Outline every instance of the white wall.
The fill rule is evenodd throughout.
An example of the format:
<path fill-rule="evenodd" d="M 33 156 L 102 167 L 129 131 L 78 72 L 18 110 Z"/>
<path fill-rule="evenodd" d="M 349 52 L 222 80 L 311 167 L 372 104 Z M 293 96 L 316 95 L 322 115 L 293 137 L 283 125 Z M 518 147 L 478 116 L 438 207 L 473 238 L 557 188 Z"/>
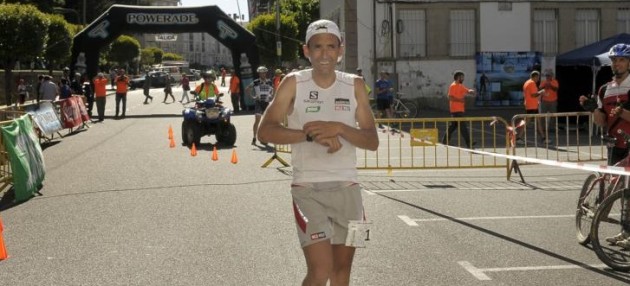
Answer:
<path fill-rule="evenodd" d="M 375 82 L 375 78 L 372 72 L 374 63 L 373 58 L 374 58 L 373 29 L 373 6 L 371 2 L 357 0 L 357 32 L 358 36 L 357 55 L 357 65 L 363 69 L 363 74 L 367 83 Z"/>
<path fill-rule="evenodd" d="M 518 51 L 531 51 L 531 6 L 529 2 L 512 2 L 512 11 L 498 11 L 498 2 L 480 2 L 480 51 L 485 52 Z"/>

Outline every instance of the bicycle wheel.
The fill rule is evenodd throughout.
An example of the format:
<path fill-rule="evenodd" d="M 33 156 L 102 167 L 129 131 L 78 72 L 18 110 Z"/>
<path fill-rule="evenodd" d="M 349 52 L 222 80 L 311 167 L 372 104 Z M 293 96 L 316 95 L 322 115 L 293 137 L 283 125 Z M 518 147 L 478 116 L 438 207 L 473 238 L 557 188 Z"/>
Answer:
<path fill-rule="evenodd" d="M 606 238 L 611 238 L 619 234 L 622 230 L 622 224 L 626 224 L 630 223 L 630 218 L 624 218 L 623 213 L 630 202 L 630 189 L 623 189 L 608 196 L 601 204 L 596 211 L 591 229 L 591 238 L 593 248 L 599 259 L 614 270 L 623 271 L 630 271 L 630 251 L 624 248 L 617 243 L 614 244 L 606 241 Z"/>
<path fill-rule="evenodd" d="M 409 101 L 405 101 L 405 102 L 401 101 L 396 107 L 395 113 L 397 117 L 404 118 L 415 118 L 417 115 L 417 107 L 415 103 Z"/>
<path fill-rule="evenodd" d="M 590 241 L 590 237 L 592 221 L 593 218 L 598 206 L 597 197 L 599 193 L 603 192 L 605 186 L 603 177 L 596 173 L 593 173 L 588 176 L 584 182 L 581 192 L 578 198 L 576 213 L 576 236 L 579 243 L 586 246 Z"/>

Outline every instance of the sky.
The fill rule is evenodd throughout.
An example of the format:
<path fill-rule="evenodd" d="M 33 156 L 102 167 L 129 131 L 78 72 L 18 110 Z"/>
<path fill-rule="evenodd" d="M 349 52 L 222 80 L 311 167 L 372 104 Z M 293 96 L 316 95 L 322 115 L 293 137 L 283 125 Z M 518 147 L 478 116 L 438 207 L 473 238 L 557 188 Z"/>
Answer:
<path fill-rule="evenodd" d="M 216 5 L 227 14 L 239 13 L 239 5 L 240 7 L 240 14 L 243 14 L 245 17 L 244 21 L 248 21 L 248 13 L 247 0 L 181 0 L 182 6 L 203 6 Z"/>

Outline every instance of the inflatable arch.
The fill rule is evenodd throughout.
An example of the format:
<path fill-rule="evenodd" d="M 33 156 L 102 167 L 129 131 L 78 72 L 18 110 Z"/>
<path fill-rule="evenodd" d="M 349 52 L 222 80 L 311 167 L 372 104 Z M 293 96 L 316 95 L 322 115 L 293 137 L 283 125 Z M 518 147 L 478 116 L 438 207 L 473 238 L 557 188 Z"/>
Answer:
<path fill-rule="evenodd" d="M 101 48 L 111 43 L 124 32 L 153 33 L 183 33 L 206 32 L 215 38 L 226 47 L 231 50 L 234 68 L 241 77 L 243 86 L 249 83 L 254 75 L 251 68 L 258 66 L 259 62 L 257 46 L 255 44 L 255 36 L 237 23 L 216 6 L 189 7 L 113 5 L 102 15 L 74 37 L 70 67 L 72 74 L 76 72 L 85 73 L 92 79 L 97 73 L 99 56 Z"/>

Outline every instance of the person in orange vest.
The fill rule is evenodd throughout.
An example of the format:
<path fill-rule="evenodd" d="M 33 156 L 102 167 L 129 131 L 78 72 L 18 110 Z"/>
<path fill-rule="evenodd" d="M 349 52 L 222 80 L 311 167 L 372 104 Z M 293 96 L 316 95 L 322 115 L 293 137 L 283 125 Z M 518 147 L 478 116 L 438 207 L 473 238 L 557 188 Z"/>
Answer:
<path fill-rule="evenodd" d="M 231 76 L 229 86 L 229 92 L 231 96 L 231 100 L 234 111 L 234 113 L 236 113 L 240 112 L 240 80 L 234 69 L 231 69 Z"/>
<path fill-rule="evenodd" d="M 129 81 L 129 77 L 125 73 L 125 69 L 118 69 L 118 75 L 115 80 L 116 90 L 116 97 L 115 95 L 116 105 L 115 118 L 119 117 L 120 104 L 122 101 L 122 106 L 121 117 L 124 118 L 126 110 L 126 103 L 127 99 L 126 97 L 128 89 Z"/>
<path fill-rule="evenodd" d="M 93 80 L 94 88 L 95 101 L 97 106 L 98 122 L 102 122 L 104 119 L 104 115 L 106 103 L 106 96 L 107 96 L 106 92 L 108 80 L 101 71 Z"/>
<path fill-rule="evenodd" d="M 544 90 L 539 90 L 538 85 L 540 78 L 540 73 L 537 71 L 532 71 L 530 74 L 530 78 L 524 83 L 523 88 L 524 106 L 525 104 L 526 114 L 539 114 L 539 96 L 543 94 Z M 540 118 L 536 118 L 537 131 L 540 135 L 543 140 L 545 139 L 544 131 L 541 122 Z M 519 136 L 517 136 L 516 142 L 522 145 L 523 139 Z"/>
<path fill-rule="evenodd" d="M 559 83 L 554 77 L 553 71 L 547 70 L 545 73 L 545 80 L 541 82 L 539 87 L 543 92 L 541 99 L 540 106 L 540 113 L 557 113 L 557 106 Z M 555 133 L 549 128 L 552 124 L 555 131 L 555 120 L 549 118 L 543 127 L 544 135 L 550 135 L 545 137 L 550 137 Z M 543 138 L 543 143 L 551 144 L 549 143 L 553 142 L 548 138 Z"/>
<path fill-rule="evenodd" d="M 284 76 L 284 75 L 280 69 L 276 69 L 275 72 L 273 80 L 273 84 L 274 90 L 277 90 L 278 87 Z"/>
<path fill-rule="evenodd" d="M 454 82 L 449 86 L 448 93 L 449 105 L 450 113 L 452 118 L 464 117 L 465 107 L 465 95 L 474 95 L 476 91 L 463 85 L 463 83 L 465 76 L 464 72 L 459 70 L 454 72 Z M 451 121 L 447 131 L 442 140 L 442 144 L 450 144 L 452 133 L 460 127 L 460 132 L 468 148 L 473 148 L 476 142 L 470 142 L 470 136 L 466 122 Z"/>
<path fill-rule="evenodd" d="M 216 74 L 212 71 L 207 71 L 203 76 L 204 82 L 196 87 L 194 92 L 195 96 L 201 100 L 212 99 L 216 102 L 218 101 L 219 93 L 218 87 L 213 83 L 216 79 Z"/>

